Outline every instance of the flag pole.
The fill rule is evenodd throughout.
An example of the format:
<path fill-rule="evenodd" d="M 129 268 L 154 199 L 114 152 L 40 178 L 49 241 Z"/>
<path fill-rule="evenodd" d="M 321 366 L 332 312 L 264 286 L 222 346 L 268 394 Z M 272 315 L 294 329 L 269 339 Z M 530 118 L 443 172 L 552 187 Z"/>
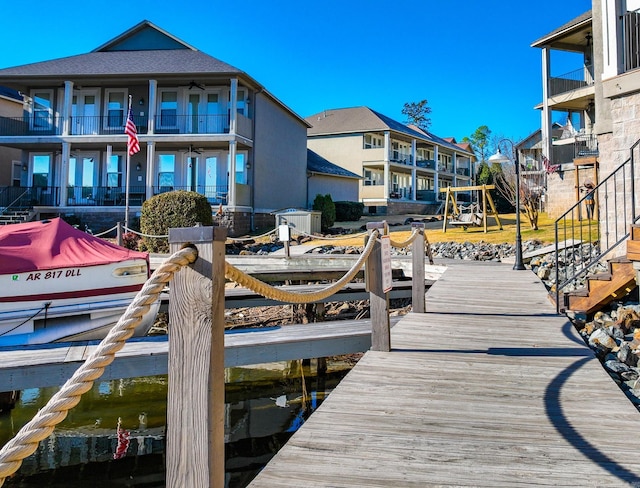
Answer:
<path fill-rule="evenodd" d="M 130 186 L 129 182 L 130 174 L 130 164 L 131 156 L 128 143 L 127 145 L 126 156 L 125 188 L 125 222 L 124 220 L 125 228 L 125 232 L 129 232 L 129 208 Z M 131 110 L 132 102 L 132 95 L 129 95 L 127 115 L 127 121 Z"/>

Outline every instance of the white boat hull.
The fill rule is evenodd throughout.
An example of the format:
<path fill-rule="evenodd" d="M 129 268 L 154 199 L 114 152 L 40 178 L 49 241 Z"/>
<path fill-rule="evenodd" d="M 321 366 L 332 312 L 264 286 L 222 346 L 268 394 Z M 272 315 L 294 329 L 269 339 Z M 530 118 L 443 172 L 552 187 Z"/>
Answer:
<path fill-rule="evenodd" d="M 76 267 L 0 275 L 0 290 L 8 291 L 0 296 L 0 346 L 10 345 L 39 344 L 59 341 L 96 340 L 104 338 L 113 325 L 117 322 L 148 277 L 148 267 L 145 259 L 133 259 L 128 261 L 84 267 Z M 136 329 L 134 335 L 145 335 L 152 325 L 159 307 L 158 301 L 145 316 L 142 322 Z"/>

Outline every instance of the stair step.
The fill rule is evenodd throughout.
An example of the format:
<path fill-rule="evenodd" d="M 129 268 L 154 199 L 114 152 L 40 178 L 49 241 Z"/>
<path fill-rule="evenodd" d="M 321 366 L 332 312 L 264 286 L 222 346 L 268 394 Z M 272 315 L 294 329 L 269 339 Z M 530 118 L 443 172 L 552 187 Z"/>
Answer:
<path fill-rule="evenodd" d="M 588 277 L 586 288 L 566 293 L 568 299 L 568 305 L 567 310 L 589 314 L 614 300 L 623 296 L 631 291 L 637 286 L 635 280 L 636 273 L 631 262 L 624 258 L 622 259 L 613 259 L 609 261 L 610 272 L 604 272 Z"/>

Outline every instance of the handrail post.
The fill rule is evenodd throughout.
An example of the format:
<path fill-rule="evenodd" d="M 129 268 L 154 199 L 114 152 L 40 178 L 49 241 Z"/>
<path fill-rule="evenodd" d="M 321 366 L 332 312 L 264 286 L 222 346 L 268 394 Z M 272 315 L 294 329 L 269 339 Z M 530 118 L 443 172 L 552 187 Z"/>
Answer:
<path fill-rule="evenodd" d="M 170 287 L 169 314 L 169 381 L 167 409 L 166 484 L 167 488 L 223 488 L 225 480 L 224 419 L 224 312 L 225 244 L 227 229 L 220 227 L 193 227 L 168 230 L 170 250 L 173 254 L 189 242 L 198 249 L 198 258 L 192 267 L 184 268 L 175 275 Z"/>
<path fill-rule="evenodd" d="M 371 339 L 372 345 L 371 349 L 375 351 L 390 351 L 390 327 L 388 294 L 383 291 L 382 272 L 382 258 L 381 245 L 378 239 L 372 249 L 371 253 L 366 261 L 365 270 L 366 286 L 370 296 L 370 313 L 372 332 Z M 381 222 L 371 222 L 367 223 L 367 228 L 369 235 L 377 228 L 381 234 L 386 235 L 388 227 L 386 221 Z"/>
<path fill-rule="evenodd" d="M 413 222 L 411 225 L 412 229 L 418 232 L 416 237 L 412 245 L 412 311 L 416 313 L 425 313 L 425 236 L 424 232 L 426 224 Z"/>
<path fill-rule="evenodd" d="M 123 246 L 123 224 L 120 220 L 117 223 L 117 243 L 119 246 Z"/>

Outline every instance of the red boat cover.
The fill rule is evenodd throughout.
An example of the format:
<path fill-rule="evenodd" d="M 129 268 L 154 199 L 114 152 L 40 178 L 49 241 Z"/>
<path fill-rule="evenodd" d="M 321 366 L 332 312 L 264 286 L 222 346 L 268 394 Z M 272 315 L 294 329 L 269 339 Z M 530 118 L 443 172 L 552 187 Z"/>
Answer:
<path fill-rule="evenodd" d="M 32 271 L 72 267 L 83 267 L 124 261 L 136 258 L 148 259 L 148 253 L 129 250 L 77 229 L 67 223 L 60 218 L 55 218 L 50 220 L 0 226 L 0 274 L 12 274 Z"/>

